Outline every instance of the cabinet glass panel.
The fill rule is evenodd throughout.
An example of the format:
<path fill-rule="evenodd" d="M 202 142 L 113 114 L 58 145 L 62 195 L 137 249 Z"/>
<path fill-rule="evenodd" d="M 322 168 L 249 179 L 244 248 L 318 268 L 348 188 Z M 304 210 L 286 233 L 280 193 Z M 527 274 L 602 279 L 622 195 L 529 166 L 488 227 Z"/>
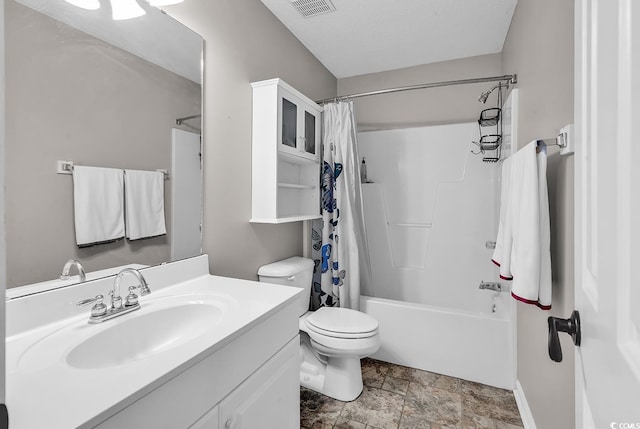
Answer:
<path fill-rule="evenodd" d="M 312 154 L 316 154 L 316 144 L 315 137 L 316 117 L 312 114 L 306 111 L 305 112 L 305 146 L 304 148 L 305 152 Z"/>
<path fill-rule="evenodd" d="M 282 144 L 295 148 L 296 147 L 297 125 L 297 105 L 282 97 Z"/>

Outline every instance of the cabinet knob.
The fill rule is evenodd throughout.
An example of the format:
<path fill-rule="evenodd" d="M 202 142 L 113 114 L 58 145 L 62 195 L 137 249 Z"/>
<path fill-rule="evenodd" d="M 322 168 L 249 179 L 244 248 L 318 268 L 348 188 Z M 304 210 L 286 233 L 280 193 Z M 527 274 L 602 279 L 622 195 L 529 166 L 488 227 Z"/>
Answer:
<path fill-rule="evenodd" d="M 225 423 L 225 429 L 233 429 L 237 428 L 236 422 L 234 421 L 233 417 L 231 417 L 227 419 Z"/>

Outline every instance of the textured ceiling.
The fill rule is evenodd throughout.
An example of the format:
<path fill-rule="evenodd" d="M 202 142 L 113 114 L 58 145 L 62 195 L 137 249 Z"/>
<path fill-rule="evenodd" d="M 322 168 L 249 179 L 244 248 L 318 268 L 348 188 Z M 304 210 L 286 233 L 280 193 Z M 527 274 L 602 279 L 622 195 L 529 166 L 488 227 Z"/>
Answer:
<path fill-rule="evenodd" d="M 337 11 L 304 19 L 289 0 L 261 0 L 272 12 L 337 78 L 341 78 L 472 56 L 501 52 L 503 45 L 518 0 L 331 0 Z"/>

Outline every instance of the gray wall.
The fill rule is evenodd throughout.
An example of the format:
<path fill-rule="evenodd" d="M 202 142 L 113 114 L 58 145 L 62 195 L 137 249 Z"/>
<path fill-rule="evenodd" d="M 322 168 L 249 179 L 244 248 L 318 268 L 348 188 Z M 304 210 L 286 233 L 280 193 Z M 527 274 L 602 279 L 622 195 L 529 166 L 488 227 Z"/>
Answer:
<path fill-rule="evenodd" d="M 6 165 L 7 270 L 9 287 L 56 278 L 67 258 L 78 258 L 88 271 L 130 263 L 156 264 L 170 259 L 169 236 L 131 242 L 126 240 L 82 249 L 76 247 L 73 217 L 73 184 L 71 176 L 56 174 L 56 160 L 71 160 L 83 165 L 148 170 L 171 169 L 171 128 L 175 126 L 175 118 L 201 112 L 201 87 L 197 84 L 10 0 L 6 4 L 6 88 L 7 92 Z M 166 181 L 165 206 L 167 226 L 170 226 L 170 185 Z"/>
<path fill-rule="evenodd" d="M 249 82 L 280 77 L 313 100 L 336 95 L 336 79 L 322 65 L 271 13 L 259 0 L 189 0 L 182 4 L 166 7 L 167 12 L 205 38 L 205 80 L 203 133 L 204 149 L 204 200 L 203 251 L 209 254 L 211 273 L 247 279 L 257 279 L 256 272 L 260 265 L 294 255 L 301 255 L 303 250 L 303 227 L 301 222 L 279 225 L 250 224 L 251 210 L 251 116 L 252 94 Z"/>
<path fill-rule="evenodd" d="M 560 157 L 554 147 L 548 159 L 548 182 L 551 220 L 553 287 L 552 309 L 549 313 L 519 302 L 517 309 L 517 328 L 518 344 L 517 357 L 518 377 L 530 406 L 538 428 L 574 428 L 574 348 L 568 335 L 562 341 L 564 359 L 562 363 L 554 363 L 549 359 L 547 351 L 547 316 L 552 315 L 567 318 L 573 309 L 574 289 L 573 214 L 574 156 Z M 553 138 L 562 126 L 573 122 L 573 91 L 574 85 L 573 58 L 573 2 L 552 0 L 519 0 L 503 52 L 503 72 L 517 71 L 519 80 L 519 119 L 518 139 L 520 148 L 534 138 Z"/>
<path fill-rule="evenodd" d="M 494 83 L 463 85 L 404 92 L 354 99 L 358 131 L 364 131 L 477 121 L 481 109 L 496 106 L 495 91 L 484 106 L 477 101 L 480 93 L 492 87 Z M 502 74 L 501 54 L 491 54 L 418 66 L 396 70 L 340 79 L 338 83 L 338 95 L 344 95 L 368 91 L 427 83 L 479 77 L 498 76 Z"/>

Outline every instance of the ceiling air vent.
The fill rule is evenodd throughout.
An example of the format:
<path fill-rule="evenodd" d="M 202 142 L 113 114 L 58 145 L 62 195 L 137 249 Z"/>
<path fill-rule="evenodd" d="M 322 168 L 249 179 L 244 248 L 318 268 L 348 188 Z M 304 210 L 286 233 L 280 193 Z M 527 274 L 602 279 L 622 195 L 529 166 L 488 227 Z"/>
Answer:
<path fill-rule="evenodd" d="M 335 7 L 330 0 L 292 0 L 291 3 L 299 12 L 304 18 L 312 17 L 318 15 L 335 11 Z"/>

